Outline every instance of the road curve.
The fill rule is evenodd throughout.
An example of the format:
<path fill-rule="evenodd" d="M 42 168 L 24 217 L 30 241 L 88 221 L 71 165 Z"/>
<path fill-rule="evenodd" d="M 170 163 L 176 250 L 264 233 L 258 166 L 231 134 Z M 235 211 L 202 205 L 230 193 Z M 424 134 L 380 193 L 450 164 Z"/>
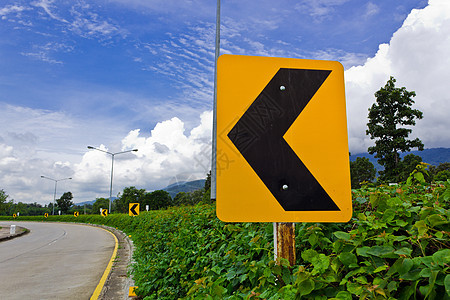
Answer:
<path fill-rule="evenodd" d="M 100 228 L 82 225 L 55 223 L 21 222 L 0 222 L 0 226 L 14 224 L 27 228 L 31 231 L 29 234 L 0 243 L 0 299 L 89 299 L 93 293 L 102 276 L 114 250 L 115 242 L 112 235 Z"/>

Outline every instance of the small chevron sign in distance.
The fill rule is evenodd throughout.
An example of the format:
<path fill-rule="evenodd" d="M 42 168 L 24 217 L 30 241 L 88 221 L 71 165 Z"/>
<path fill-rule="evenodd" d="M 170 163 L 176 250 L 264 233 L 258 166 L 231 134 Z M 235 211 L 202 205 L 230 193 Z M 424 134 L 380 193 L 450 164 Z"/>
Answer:
<path fill-rule="evenodd" d="M 139 214 L 139 207 L 140 207 L 139 203 L 129 203 L 129 216 L 138 216 Z"/>
<path fill-rule="evenodd" d="M 79 212 L 77 211 L 74 212 L 74 217 L 78 217 L 79 216 Z"/>
<path fill-rule="evenodd" d="M 108 209 L 102 209 L 101 215 L 105 217 L 109 216 L 108 215 Z"/>
<path fill-rule="evenodd" d="M 219 58 L 218 71 L 217 131 L 217 215 L 221 220 L 229 222 L 345 222 L 350 219 L 352 210 L 351 197 L 343 72 L 342 66 L 339 62 L 278 58 L 224 55 Z"/>

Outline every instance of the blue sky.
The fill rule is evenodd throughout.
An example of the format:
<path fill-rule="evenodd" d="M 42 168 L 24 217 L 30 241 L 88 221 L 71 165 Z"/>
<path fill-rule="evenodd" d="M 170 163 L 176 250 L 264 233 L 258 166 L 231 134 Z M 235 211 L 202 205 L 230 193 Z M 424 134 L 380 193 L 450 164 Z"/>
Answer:
<path fill-rule="evenodd" d="M 150 190 L 164 187 L 175 180 L 202 178 L 208 172 L 213 88 L 216 1 L 196 0 L 189 1 L 157 0 L 63 1 L 40 0 L 30 1 L 3 0 L 0 5 L 0 108 L 2 114 L 0 137 L 0 187 L 17 201 L 47 203 L 53 183 L 41 181 L 40 174 L 55 178 L 74 177 L 72 181 L 63 184 L 74 193 L 76 202 L 108 196 L 110 158 L 100 152 L 86 150 L 88 144 L 115 152 L 138 147 L 140 151 L 117 159 L 114 195 L 126 186 L 134 185 Z M 449 98 L 440 92 L 447 83 L 432 78 L 445 78 L 448 74 L 448 29 L 450 10 L 446 0 L 425 1 L 421 0 L 378 1 L 344 0 L 294 1 L 224 1 L 221 8 L 221 53 L 315 59 L 338 60 L 345 66 L 350 151 L 363 153 L 371 142 L 365 135 L 367 109 L 374 101 L 373 92 L 385 84 L 390 75 L 396 76 L 399 84 L 417 92 L 416 104 L 424 111 L 424 119 L 416 131 L 428 147 L 450 147 L 449 137 L 442 133 L 448 129 L 445 105 Z"/>

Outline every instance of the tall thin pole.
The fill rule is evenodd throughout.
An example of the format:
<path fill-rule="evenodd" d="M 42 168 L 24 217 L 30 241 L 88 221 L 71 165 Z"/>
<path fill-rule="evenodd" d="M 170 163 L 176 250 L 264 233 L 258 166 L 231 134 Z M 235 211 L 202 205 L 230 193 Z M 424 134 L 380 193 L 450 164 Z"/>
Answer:
<path fill-rule="evenodd" d="M 56 199 L 57 183 L 58 180 L 55 180 L 55 185 L 54 194 L 54 198 L 52 210 L 52 215 L 54 215 L 55 199 Z"/>
<path fill-rule="evenodd" d="M 115 155 L 120 154 L 131 152 L 137 152 L 138 150 L 139 149 L 135 149 L 124 151 L 114 153 L 97 148 L 91 146 L 87 146 L 87 148 L 93 150 L 97 150 L 108 154 L 112 156 L 111 168 L 110 185 L 109 205 L 109 208 L 108 213 L 111 213 L 112 191 L 113 181 L 113 177 L 114 159 Z"/>
<path fill-rule="evenodd" d="M 212 141 L 212 152 L 211 175 L 211 199 L 214 200 L 216 199 L 216 153 L 217 143 L 216 139 L 217 123 L 217 111 L 216 113 L 217 107 L 217 63 L 220 52 L 220 0 L 217 0 L 216 21 L 216 28 L 215 51 L 215 58 L 214 81 L 214 90 L 213 113 L 213 118 Z"/>
<path fill-rule="evenodd" d="M 57 184 L 58 181 L 67 180 L 73 179 L 71 177 L 67 178 L 59 179 L 58 180 L 48 177 L 42 175 L 41 178 L 47 179 L 51 180 L 55 182 L 54 197 L 53 202 L 52 215 L 54 215 L 54 210 L 56 198 Z"/>
<path fill-rule="evenodd" d="M 113 172 L 114 162 L 114 158 L 115 154 L 111 154 L 112 158 L 111 174 L 110 189 L 109 204 L 109 208 L 108 212 L 111 213 L 111 208 L 112 194 L 113 178 Z"/>

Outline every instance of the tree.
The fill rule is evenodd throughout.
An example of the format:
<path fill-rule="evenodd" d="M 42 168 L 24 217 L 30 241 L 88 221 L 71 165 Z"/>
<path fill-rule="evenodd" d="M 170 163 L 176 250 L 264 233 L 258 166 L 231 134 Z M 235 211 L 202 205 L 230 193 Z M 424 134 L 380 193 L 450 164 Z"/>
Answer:
<path fill-rule="evenodd" d="M 360 183 L 366 181 L 370 182 L 374 180 L 376 175 L 376 170 L 374 166 L 368 158 L 362 157 L 357 157 L 355 161 L 351 162 L 350 163 L 351 185 L 351 189 L 355 189 L 360 187 Z"/>
<path fill-rule="evenodd" d="M 380 165 L 384 166 L 384 170 L 379 172 L 381 181 L 399 181 L 401 171 L 399 167 L 401 161 L 399 152 L 409 151 L 413 148 L 418 148 L 418 150 L 423 150 L 424 146 L 419 138 L 412 140 L 407 139 L 413 129 L 401 127 L 402 126 L 411 126 L 415 125 L 415 119 L 423 119 L 423 113 L 416 109 L 410 108 L 414 102 L 411 98 L 416 95 L 414 91 L 408 92 L 405 87 L 399 88 L 394 87 L 396 80 L 391 76 L 384 87 L 375 93 L 376 101 L 369 110 L 368 120 L 366 134 L 375 140 L 375 146 L 369 147 L 367 151 L 371 154 L 376 153 L 375 157 Z"/>
<path fill-rule="evenodd" d="M 435 166 L 429 166 L 429 171 L 430 175 L 434 181 L 445 181 L 448 179 L 450 179 L 450 162 L 443 162 L 445 163 L 440 163 L 437 167 Z"/>
<path fill-rule="evenodd" d="M 7 200 L 8 200 L 9 195 L 2 189 L 0 189 L 0 215 L 4 215 L 8 214 L 10 205 L 13 201 L 12 200 L 8 202 Z"/>
<path fill-rule="evenodd" d="M 156 190 L 154 191 L 146 194 L 145 197 L 146 201 L 145 201 L 144 205 L 149 205 L 150 210 L 156 210 L 170 206 L 172 203 L 172 199 L 170 195 L 167 191 L 161 190 Z"/>
<path fill-rule="evenodd" d="M 124 188 L 122 195 L 118 196 L 120 197 L 115 200 L 115 211 L 122 213 L 128 213 L 129 207 L 129 203 L 139 203 L 142 205 L 146 204 L 145 203 L 145 193 L 146 193 L 145 189 L 137 189 L 136 187 L 133 186 Z"/>
<path fill-rule="evenodd" d="M 110 209 L 109 208 L 109 199 L 103 198 L 97 198 L 93 205 L 92 210 L 94 214 L 100 214 L 100 208 Z"/>
<path fill-rule="evenodd" d="M 56 200 L 57 204 L 57 205 L 63 214 L 67 213 L 67 212 L 73 204 L 73 202 L 71 201 L 73 198 L 73 196 L 71 192 L 65 192 L 60 198 Z"/>
<path fill-rule="evenodd" d="M 178 192 L 175 196 L 172 201 L 172 205 L 176 206 L 180 206 L 187 203 L 188 196 L 186 192 Z"/>
<path fill-rule="evenodd" d="M 205 181 L 204 192 L 202 196 L 202 201 L 206 202 L 210 202 L 211 200 L 211 170 L 210 170 Z"/>
<path fill-rule="evenodd" d="M 208 191 L 211 187 L 211 170 L 210 170 L 207 175 L 205 182 L 204 189 L 204 191 Z"/>
<path fill-rule="evenodd" d="M 450 162 L 446 162 L 444 163 L 440 163 L 437 167 L 433 165 L 431 165 L 429 166 L 429 170 L 430 176 L 434 179 L 432 180 L 436 180 L 436 178 L 434 178 L 437 174 L 443 171 L 447 171 L 446 170 L 450 171 Z"/>
<path fill-rule="evenodd" d="M 446 180 L 450 179 L 450 170 L 442 170 L 444 171 L 440 171 L 435 175 L 434 180 L 437 181 L 448 181 Z"/>

